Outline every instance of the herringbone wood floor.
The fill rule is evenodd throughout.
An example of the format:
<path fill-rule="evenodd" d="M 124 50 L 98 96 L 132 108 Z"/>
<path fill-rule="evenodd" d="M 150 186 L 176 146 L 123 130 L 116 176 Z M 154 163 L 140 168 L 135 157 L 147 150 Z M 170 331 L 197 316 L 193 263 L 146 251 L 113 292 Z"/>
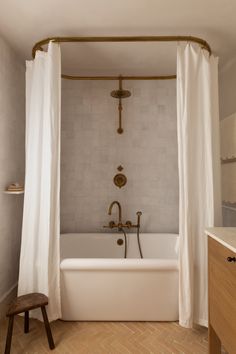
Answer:
<path fill-rule="evenodd" d="M 163 322 L 72 322 L 55 321 L 51 326 L 56 346 L 56 349 L 52 352 L 49 350 L 43 324 L 35 320 L 30 320 L 30 331 L 27 335 L 23 333 L 23 318 L 17 316 L 15 319 L 11 354 L 43 354 L 47 353 L 74 354 L 178 354 L 202 354 L 207 353 L 207 331 L 204 327 L 192 330 L 180 327 L 177 323 Z M 4 321 L 1 326 L 0 335 L 0 353 L 4 352 L 5 339 L 7 326 L 7 321 Z"/>

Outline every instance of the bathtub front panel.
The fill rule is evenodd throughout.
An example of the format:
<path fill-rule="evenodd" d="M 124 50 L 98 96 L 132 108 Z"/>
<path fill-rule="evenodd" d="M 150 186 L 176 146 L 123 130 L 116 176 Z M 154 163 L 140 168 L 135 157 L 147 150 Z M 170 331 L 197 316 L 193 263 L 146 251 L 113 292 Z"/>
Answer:
<path fill-rule="evenodd" d="M 66 234 L 61 236 L 61 273 L 62 319 L 70 321 L 145 321 L 178 321 L 178 236 L 173 234 L 144 234 L 140 235 L 142 250 L 143 248 L 144 259 L 139 258 L 136 234 L 128 234 L 128 258 L 124 260 L 124 246 L 117 245 L 117 239 L 123 237 L 119 233 L 114 234 Z"/>

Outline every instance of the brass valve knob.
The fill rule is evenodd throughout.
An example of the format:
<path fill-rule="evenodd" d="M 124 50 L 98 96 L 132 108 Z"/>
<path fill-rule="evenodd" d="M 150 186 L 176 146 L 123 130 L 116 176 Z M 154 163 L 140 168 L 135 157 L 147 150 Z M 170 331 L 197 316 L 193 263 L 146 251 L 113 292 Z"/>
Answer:
<path fill-rule="evenodd" d="M 115 222 L 114 221 L 110 221 L 109 223 L 109 227 L 112 228 L 116 227 L 115 226 Z"/>
<path fill-rule="evenodd" d="M 128 222 L 127 220 L 125 226 L 127 226 L 129 228 L 133 227 L 132 226 L 132 222 L 128 220 Z"/>

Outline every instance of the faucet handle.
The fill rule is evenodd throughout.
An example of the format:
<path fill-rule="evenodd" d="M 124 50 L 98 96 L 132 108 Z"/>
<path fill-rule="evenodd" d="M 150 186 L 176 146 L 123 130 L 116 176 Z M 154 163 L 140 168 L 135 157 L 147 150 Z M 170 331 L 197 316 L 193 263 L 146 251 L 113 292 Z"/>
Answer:
<path fill-rule="evenodd" d="M 115 227 L 115 222 L 114 221 L 110 221 L 109 224 L 109 226 L 111 229 Z"/>
<path fill-rule="evenodd" d="M 128 220 L 127 222 L 126 220 L 125 226 L 127 226 L 129 228 L 133 227 L 132 226 L 132 222 Z"/>
<path fill-rule="evenodd" d="M 141 216 L 142 214 L 142 212 L 141 211 L 137 211 L 136 214 L 137 216 Z"/>
<path fill-rule="evenodd" d="M 108 225 L 103 226 L 103 228 L 110 228 L 111 229 L 115 227 L 116 225 L 114 221 L 110 221 Z"/>

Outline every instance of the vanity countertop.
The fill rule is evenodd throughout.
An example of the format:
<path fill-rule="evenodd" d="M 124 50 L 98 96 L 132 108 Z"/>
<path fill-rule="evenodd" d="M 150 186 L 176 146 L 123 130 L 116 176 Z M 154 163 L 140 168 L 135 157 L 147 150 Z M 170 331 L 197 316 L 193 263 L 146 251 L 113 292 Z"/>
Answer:
<path fill-rule="evenodd" d="M 207 235 L 208 235 L 232 251 L 236 253 L 236 227 L 215 227 L 211 228 L 207 228 L 205 231 Z"/>

